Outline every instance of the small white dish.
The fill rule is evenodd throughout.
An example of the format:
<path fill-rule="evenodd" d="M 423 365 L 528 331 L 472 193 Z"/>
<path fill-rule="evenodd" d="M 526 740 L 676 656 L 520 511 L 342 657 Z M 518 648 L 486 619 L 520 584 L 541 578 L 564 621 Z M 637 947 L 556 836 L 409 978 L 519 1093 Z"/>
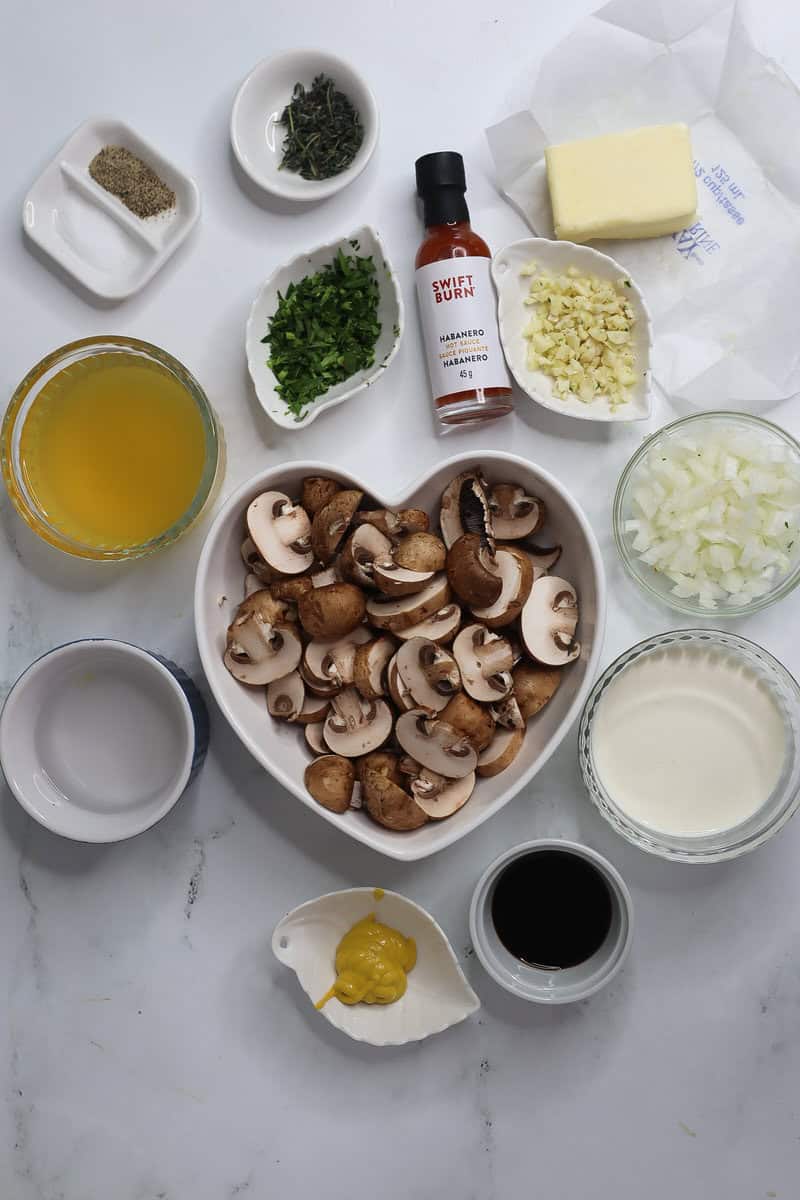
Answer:
<path fill-rule="evenodd" d="M 77 128 L 32 186 L 23 205 L 23 227 L 29 239 L 94 295 L 108 301 L 120 301 L 141 290 L 184 240 L 200 215 L 200 198 L 196 183 L 127 125 L 113 118 L 99 117 L 88 120 Z M 89 174 L 89 165 L 94 156 L 106 145 L 121 145 L 145 161 L 176 194 L 176 204 L 170 211 L 147 219 L 139 218 L 116 197 L 100 186 Z"/>
<path fill-rule="evenodd" d="M 374 383 L 390 365 L 398 350 L 404 330 L 404 307 L 398 279 L 377 232 L 369 226 L 364 226 L 346 236 L 316 247 L 293 258 L 275 270 L 263 286 L 252 304 L 246 327 L 246 351 L 248 367 L 260 404 L 273 422 L 286 429 L 297 430 L 308 426 L 325 410 L 334 407 Z M 378 314 L 381 330 L 375 349 L 373 366 L 358 372 L 331 388 L 306 407 L 299 419 L 293 415 L 277 392 L 275 378 L 267 363 L 270 348 L 262 340 L 278 304 L 278 294 L 285 294 L 287 287 L 320 270 L 333 260 L 340 248 L 348 255 L 373 256 L 379 289 Z"/>
<path fill-rule="evenodd" d="M 334 956 L 340 940 L 354 924 L 374 911 L 379 921 L 416 940 L 417 963 L 407 976 L 408 983 L 405 995 L 391 1005 L 345 1004 L 333 997 L 319 1010 L 320 1015 L 351 1038 L 377 1046 L 401 1045 L 437 1034 L 467 1018 L 480 1007 L 480 1001 L 467 982 L 446 935 L 433 917 L 417 904 L 397 893 L 362 887 L 330 893 L 295 908 L 276 925 L 271 945 L 278 960 L 292 969 L 313 1005 L 331 988 L 335 978 Z"/>
<path fill-rule="evenodd" d="M 512 847 L 493 861 L 481 877 L 473 894 L 469 915 L 471 939 L 476 953 L 484 968 L 501 987 L 524 1000 L 551 1005 L 584 1000 L 604 987 L 621 969 L 630 949 L 633 931 L 633 912 L 631 896 L 626 884 L 614 866 L 595 850 L 575 842 L 553 839 L 537 839 Z M 605 880 L 611 900 L 612 915 L 610 929 L 603 944 L 589 959 L 575 966 L 558 970 L 533 967 L 514 957 L 501 942 L 494 927 L 491 911 L 495 885 L 502 872 L 512 861 L 543 850 L 568 852 L 585 859 L 595 867 Z"/>
<path fill-rule="evenodd" d="M 105 639 L 75 641 L 54 649 L 28 667 L 9 691 L 0 719 L 0 761 L 8 785 L 23 808 L 42 825 L 60 835 L 84 842 L 105 843 L 125 839 L 148 829 L 171 809 L 203 762 L 208 744 L 208 716 L 203 702 L 192 681 L 175 664 L 132 645 Z"/>
<path fill-rule="evenodd" d="M 498 318 L 501 341 L 510 370 L 521 389 L 538 404 L 554 412 L 583 420 L 609 422 L 628 422 L 648 419 L 651 409 L 651 367 L 652 334 L 650 313 L 642 293 L 623 266 L 612 258 L 588 246 L 542 238 L 525 238 L 506 246 L 493 258 L 492 273 L 498 295 Z M 522 333 L 532 312 L 524 302 L 529 294 L 531 277 L 520 275 L 521 269 L 533 260 L 553 272 L 562 272 L 572 265 L 589 274 L 613 281 L 630 280 L 628 299 L 637 318 L 634 327 L 634 348 L 638 377 L 630 402 L 613 410 L 607 398 L 601 396 L 588 405 L 572 395 L 563 398 L 554 395 L 551 378 L 542 372 L 529 369 L 526 363 L 527 343 Z"/>
<path fill-rule="evenodd" d="M 230 126 L 231 143 L 240 166 L 255 184 L 266 191 L 289 200 L 314 201 L 326 198 L 341 190 L 358 177 L 366 166 L 376 146 L 379 129 L 378 110 L 373 93 L 360 75 L 342 59 L 323 51 L 300 49 L 261 61 L 243 81 L 234 100 Z M 364 132 L 363 141 L 351 165 L 339 174 L 323 180 L 305 180 L 300 174 L 280 168 L 283 152 L 284 129 L 279 120 L 298 82 L 309 88 L 318 74 L 324 74 L 333 80 L 337 89 L 347 96 L 360 116 Z"/>
<path fill-rule="evenodd" d="M 208 532 L 197 567 L 194 602 L 196 636 L 203 669 L 221 711 L 246 748 L 275 779 L 320 818 L 347 835 L 389 857 L 407 862 L 425 858 L 460 840 L 500 810 L 540 771 L 564 738 L 583 706 L 599 663 L 605 626 L 606 588 L 604 568 L 596 538 L 582 510 L 563 485 L 542 468 L 518 456 L 492 450 L 479 455 L 473 451 L 444 460 L 393 496 L 357 477 L 320 461 L 295 461 L 267 468 L 248 480 L 227 499 Z M 223 665 L 227 626 L 242 596 L 243 572 L 241 549 L 243 515 L 249 503 L 262 492 L 277 488 L 297 497 L 306 475 L 327 475 L 348 487 L 361 489 L 381 507 L 395 508 L 418 507 L 437 514 L 443 490 L 457 474 L 480 463 L 489 481 L 516 483 L 545 502 L 549 517 L 540 536 L 540 545 L 559 543 L 564 547 L 558 570 L 573 583 L 579 595 L 581 656 L 567 667 L 562 685 L 543 711 L 529 723 L 522 751 L 501 776 L 479 779 L 468 803 L 446 820 L 429 822 L 413 832 L 394 832 L 375 823 L 364 813 L 333 813 L 314 802 L 304 785 L 304 772 L 310 760 L 307 742 L 295 726 L 265 719 L 264 689 L 242 686 Z M 331 843 L 332 859 L 337 848 Z"/>

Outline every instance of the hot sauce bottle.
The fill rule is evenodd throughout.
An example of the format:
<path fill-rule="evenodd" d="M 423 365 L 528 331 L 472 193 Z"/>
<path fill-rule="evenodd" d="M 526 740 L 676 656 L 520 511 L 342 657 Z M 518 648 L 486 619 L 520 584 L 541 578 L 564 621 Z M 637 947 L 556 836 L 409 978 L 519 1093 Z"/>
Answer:
<path fill-rule="evenodd" d="M 415 276 L 428 369 L 435 406 L 440 421 L 446 426 L 490 420 L 508 414 L 512 409 L 512 390 L 499 339 L 495 295 L 490 272 L 490 252 L 488 246 L 471 228 L 465 196 L 466 186 L 463 158 L 455 151 L 426 154 L 415 162 L 417 191 L 423 202 L 426 236 L 417 254 Z"/>

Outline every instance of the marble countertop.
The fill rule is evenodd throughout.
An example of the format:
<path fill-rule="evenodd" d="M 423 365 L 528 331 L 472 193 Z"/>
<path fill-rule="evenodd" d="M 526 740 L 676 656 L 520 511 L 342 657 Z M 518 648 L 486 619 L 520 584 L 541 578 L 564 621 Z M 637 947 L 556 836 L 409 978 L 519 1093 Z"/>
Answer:
<path fill-rule="evenodd" d="M 755 854 L 730 864 L 696 868 L 664 864 L 623 843 L 588 805 L 579 780 L 574 729 L 541 775 L 501 813 L 456 846 L 421 864 L 391 863 L 336 833 L 273 783 L 249 757 L 212 705 L 212 747 L 202 776 L 164 822 L 130 843 L 96 848 L 59 840 L 28 820 L 4 788 L 0 802 L 0 926 L 5 961 L 0 1050 L 0 1194 L 4 1200 L 253 1200 L 275 1196 L 485 1200 L 528 1194 L 556 1200 L 614 1196 L 616 1200 L 794 1200 L 800 1176 L 800 955 L 798 947 L 800 820 Z M 0 66 L 5 88 L 0 293 L 5 321 L 0 381 L 5 396 L 43 353 L 73 338 L 101 332 L 132 334 L 159 343 L 187 364 L 204 385 L 225 426 L 229 457 L 225 493 L 260 467 L 295 457 L 326 458 L 395 488 L 447 454 L 474 447 L 513 449 L 555 472 L 586 508 L 606 557 L 611 601 L 603 664 L 640 637 L 682 624 L 668 612 L 648 605 L 623 576 L 610 538 L 609 489 L 644 430 L 574 424 L 522 404 L 516 417 L 484 432 L 435 437 L 414 309 L 398 362 L 379 386 L 295 436 L 267 425 L 244 373 L 243 331 L 250 300 L 277 259 L 368 220 L 379 227 L 412 301 L 412 260 L 421 232 L 411 194 L 413 159 L 426 150 L 452 145 L 466 155 L 474 226 L 496 247 L 525 233 L 523 222 L 494 192 L 482 128 L 525 102 L 537 58 L 591 7 L 582 0 L 547 5 L 515 0 L 369 4 L 362 0 L 177 5 L 84 0 L 78 5 L 15 4 L 5 14 Z M 349 1042 L 311 1013 L 293 976 L 274 961 L 269 943 L 273 923 L 290 907 L 330 889 L 363 883 L 397 889 L 429 908 L 445 927 L 484 1006 L 473 1019 L 424 1044 L 380 1052 Z M 19 210 L 29 183 L 74 126 L 97 112 L 124 118 L 198 179 L 205 204 L 199 229 L 139 297 L 111 309 L 92 305 L 38 260 L 22 239 Z M 468 945 L 466 907 L 480 870 L 503 848 L 536 834 L 578 838 L 606 853 L 631 885 L 638 920 L 629 964 L 606 991 L 582 1004 L 551 1011 L 515 1001 L 484 976 Z M 258 58 L 297 44 L 321 44 L 363 65 L 377 92 L 384 125 L 374 162 L 352 188 L 301 213 L 257 196 L 235 171 L 226 133 L 237 83 Z M 94 634 L 120 637 L 160 650 L 200 677 L 190 608 L 193 574 L 205 526 L 152 562 L 101 570 L 60 557 L 30 536 L 2 497 L 0 518 L 7 638 L 0 654 L 0 694 L 33 658 L 62 640 Z M 733 626 L 800 671 L 800 592 L 778 607 Z M 751 16 L 765 44 L 800 76 L 796 22 L 790 0 L 773 0 Z M 772 413 L 797 435 L 796 404 Z M 671 415 L 660 403 L 648 429 Z"/>

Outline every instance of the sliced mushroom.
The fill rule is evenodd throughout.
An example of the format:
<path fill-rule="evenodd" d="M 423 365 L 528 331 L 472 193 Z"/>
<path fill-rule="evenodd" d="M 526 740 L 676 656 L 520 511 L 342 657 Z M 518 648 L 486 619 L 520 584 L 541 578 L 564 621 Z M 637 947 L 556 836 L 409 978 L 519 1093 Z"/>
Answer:
<path fill-rule="evenodd" d="M 312 519 L 319 511 L 325 507 L 342 488 L 340 484 L 332 478 L 321 476 L 311 476 L 304 478 L 302 483 L 301 504 Z"/>
<path fill-rule="evenodd" d="M 460 670 L 464 689 L 473 699 L 483 702 L 496 702 L 510 692 L 512 685 L 511 670 L 513 663 L 513 650 L 508 640 L 478 624 L 466 626 L 459 634 L 453 645 L 453 652 Z"/>
<path fill-rule="evenodd" d="M 397 632 L 424 621 L 450 602 L 450 590 L 445 573 L 440 573 L 420 592 L 410 596 L 388 599 L 372 597 L 367 601 L 366 610 L 369 621 L 377 628 Z"/>
<path fill-rule="evenodd" d="M 438 820 L 450 816 L 461 808 L 471 796 L 476 782 L 475 772 L 454 780 L 445 778 L 424 767 L 411 785 L 411 792 L 419 807 L 430 817 Z"/>
<path fill-rule="evenodd" d="M 295 670 L 286 675 L 270 682 L 267 688 L 267 707 L 269 712 L 273 717 L 291 722 L 297 720 L 302 710 L 305 698 L 305 688 L 301 675 Z"/>
<path fill-rule="evenodd" d="M 447 705 L 441 712 L 441 719 L 463 734 L 479 755 L 490 743 L 495 733 L 495 720 L 490 710 L 473 699 L 463 691 L 451 698 Z"/>
<path fill-rule="evenodd" d="M 407 640 L 412 637 L 420 636 L 436 642 L 441 645 L 450 642 L 458 631 L 461 623 L 461 610 L 457 604 L 448 604 L 427 619 L 405 629 L 397 631 L 397 636 L 402 640 Z"/>
<path fill-rule="evenodd" d="M 306 575 L 277 579 L 269 585 L 273 595 L 278 599 L 295 604 L 305 593 L 313 589 L 313 583 L 311 578 L 307 573 Z"/>
<path fill-rule="evenodd" d="M 386 694 L 386 672 L 388 664 L 395 652 L 395 645 L 389 637 L 383 636 L 358 647 L 355 653 L 353 671 L 353 681 L 364 699 L 378 699 Z"/>
<path fill-rule="evenodd" d="M 303 653 L 301 672 L 306 684 L 319 696 L 330 696 L 353 682 L 355 677 L 355 661 L 358 648 L 371 641 L 371 632 L 366 626 L 360 625 L 340 639 L 315 639 L 307 645 Z"/>
<path fill-rule="evenodd" d="M 416 594 L 423 590 L 434 577 L 435 571 L 416 571 L 399 566 L 391 556 L 382 556 L 375 559 L 373 566 L 373 575 L 374 583 L 383 594 L 390 596 L 402 596 Z"/>
<path fill-rule="evenodd" d="M 261 555 L 252 538 L 248 534 L 244 539 L 241 545 L 241 553 L 243 561 L 249 572 L 255 575 L 262 581 L 261 586 L 265 583 L 270 583 L 278 576 L 276 572 L 268 566 Z"/>
<path fill-rule="evenodd" d="M 337 492 L 328 503 L 315 514 L 311 526 L 311 545 L 313 552 L 323 565 L 329 564 L 333 559 L 351 523 L 363 495 L 359 490 L 343 489 Z"/>
<path fill-rule="evenodd" d="M 389 695 L 396 708 L 401 712 L 409 712 L 416 707 L 415 702 L 398 670 L 397 663 L 397 654 L 388 663 L 386 674 Z"/>
<path fill-rule="evenodd" d="M 506 729 L 525 729 L 525 719 L 522 714 L 519 704 L 513 691 L 509 695 L 490 706 L 490 712 L 495 722 Z M 512 682 L 514 674 L 512 670 Z"/>
<path fill-rule="evenodd" d="M 480 755 L 478 759 L 477 772 L 480 777 L 492 777 L 500 773 L 511 765 L 521 749 L 525 735 L 524 729 L 504 729 L 497 733 L 490 744 Z"/>
<path fill-rule="evenodd" d="M 356 525 L 370 524 L 379 530 L 393 541 L 397 541 L 412 533 L 421 532 L 427 532 L 429 528 L 429 518 L 423 510 L 415 509 L 406 509 L 395 511 L 384 509 L 359 511 L 355 516 Z"/>
<path fill-rule="evenodd" d="M 268 590 L 262 589 L 245 599 L 239 607 L 236 616 L 228 629 L 224 662 L 231 674 L 241 682 L 254 686 L 265 685 L 295 670 L 300 660 L 302 646 L 296 628 L 287 621 L 285 605 L 273 598 Z"/>
<path fill-rule="evenodd" d="M 408 695 L 413 701 L 411 707 L 422 708 L 434 713 L 441 711 L 456 692 L 460 689 L 461 683 L 458 667 L 452 655 L 432 641 L 420 637 L 405 641 L 398 651 L 395 660 L 397 672 Z"/>
<path fill-rule="evenodd" d="M 435 572 L 443 570 L 446 564 L 446 548 L 442 540 L 434 534 L 427 532 L 416 532 L 403 537 L 396 546 L 393 553 L 394 562 L 400 567 L 419 572 Z"/>
<path fill-rule="evenodd" d="M 313 564 L 314 556 L 311 547 L 311 525 L 307 514 L 303 508 L 293 503 L 287 495 L 278 491 L 270 491 L 262 494 L 252 501 L 247 510 L 247 524 L 249 535 L 267 566 L 284 575 L 292 575 L 304 572 Z"/>
<path fill-rule="evenodd" d="M 545 519 L 545 506 L 541 500 L 527 495 L 524 488 L 514 484 L 502 483 L 491 486 L 488 501 L 495 537 L 499 540 L 514 540 L 534 534 L 541 528 Z"/>
<path fill-rule="evenodd" d="M 330 752 L 324 739 L 324 723 L 314 722 L 305 725 L 304 733 L 306 742 L 309 749 L 317 756 L 325 755 Z"/>
<path fill-rule="evenodd" d="M 571 583 L 557 577 L 546 575 L 536 581 L 522 610 L 520 628 L 523 641 L 528 654 L 545 665 L 561 666 L 579 657 L 581 647 L 575 636 L 579 615 L 577 594 Z"/>
<path fill-rule="evenodd" d="M 349 758 L 358 757 L 378 748 L 388 738 L 392 728 L 392 715 L 388 706 L 383 700 L 365 700 L 354 687 L 348 687 L 331 699 L 331 710 L 324 724 L 324 738 L 331 751 Z"/>
<path fill-rule="evenodd" d="M 541 547 L 531 544 L 522 547 L 532 565 L 534 582 L 543 575 L 549 573 L 559 560 L 562 552 L 562 546 L 548 547 Z"/>
<path fill-rule="evenodd" d="M 463 602 L 471 607 L 492 606 L 499 598 L 503 587 L 495 556 L 485 539 L 479 534 L 467 533 L 454 542 L 447 554 L 447 576 L 452 589 Z"/>
<path fill-rule="evenodd" d="M 298 601 L 298 613 L 301 625 L 309 636 L 316 639 L 342 638 L 362 622 L 365 612 L 365 600 L 363 592 L 353 584 L 340 582 L 317 588 L 313 588 L 302 595 Z"/>
<path fill-rule="evenodd" d="M 374 587 L 373 572 L 373 565 L 376 559 L 391 555 L 392 545 L 390 539 L 372 525 L 366 524 L 356 528 L 347 541 L 338 560 L 339 567 L 344 578 L 361 586 Z"/>
<path fill-rule="evenodd" d="M 482 608 L 472 607 L 473 615 L 490 629 L 502 628 L 511 623 L 518 617 L 529 594 L 533 581 L 533 567 L 526 553 L 513 547 L 497 547 L 495 561 L 501 584 L 501 592 L 494 604 Z"/>
<path fill-rule="evenodd" d="M 477 755 L 465 735 L 437 717 L 431 717 L 425 710 L 415 709 L 400 716 L 396 722 L 395 737 L 404 751 L 423 766 L 449 779 L 463 778 L 476 769 Z"/>
<path fill-rule="evenodd" d="M 314 695 L 307 692 L 301 709 L 295 719 L 296 723 L 307 725 L 317 725 L 322 723 L 328 715 L 329 705 L 327 698 Z"/>
<path fill-rule="evenodd" d="M 513 685 L 513 694 L 518 706 L 522 719 L 526 721 L 537 714 L 550 701 L 560 685 L 562 676 L 560 669 L 550 667 L 534 663 L 521 663 L 512 671 Z"/>
<path fill-rule="evenodd" d="M 486 482 L 479 469 L 463 472 L 450 482 L 442 495 L 440 511 L 440 525 L 443 539 L 448 550 L 467 532 L 477 533 L 490 543 L 493 536 L 491 516 L 486 493 Z"/>
<path fill-rule="evenodd" d="M 402 777 L 397 767 L 398 759 L 396 755 L 384 752 L 366 755 L 359 765 L 359 775 L 363 791 L 364 807 L 371 818 L 381 825 L 392 830 L 403 832 L 415 830 L 427 822 L 428 816 L 402 785 Z"/>
<path fill-rule="evenodd" d="M 326 754 L 314 760 L 306 767 L 304 778 L 305 786 L 313 798 L 323 807 L 329 811 L 341 814 L 347 812 L 350 807 L 355 780 L 355 769 L 351 761 L 336 754 Z"/>

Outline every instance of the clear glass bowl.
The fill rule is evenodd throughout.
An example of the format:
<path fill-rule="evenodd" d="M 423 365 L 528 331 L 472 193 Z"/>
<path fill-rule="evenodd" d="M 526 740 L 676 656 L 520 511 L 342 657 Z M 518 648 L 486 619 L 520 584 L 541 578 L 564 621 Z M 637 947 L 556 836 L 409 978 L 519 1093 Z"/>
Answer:
<path fill-rule="evenodd" d="M 0 433 L 0 460 L 4 482 L 16 510 L 35 533 L 52 546 L 77 557 L 99 561 L 115 561 L 132 559 L 151 554 L 171 544 L 189 529 L 213 500 L 224 473 L 225 451 L 221 428 L 202 388 L 188 370 L 177 360 L 157 346 L 137 339 L 118 336 L 96 336 L 75 341 L 54 351 L 33 367 L 17 387 L 7 408 Z M 171 526 L 158 536 L 138 545 L 101 548 L 83 543 L 67 535 L 52 522 L 38 504 L 27 485 L 20 458 L 21 435 L 27 416 L 44 386 L 64 368 L 95 355 L 120 353 L 137 355 L 168 370 L 191 396 L 202 421 L 205 434 L 205 459 L 200 483 L 189 507 Z"/>
<path fill-rule="evenodd" d="M 592 801 L 612 827 L 629 842 L 648 852 L 670 860 L 692 863 L 704 863 L 734 858 L 758 847 L 780 830 L 800 805 L 800 685 L 781 663 L 756 643 L 719 630 L 689 629 L 660 634 L 634 645 L 609 666 L 596 683 L 584 707 L 579 728 L 579 761 L 584 781 Z M 598 707 L 607 688 L 629 666 L 644 656 L 658 653 L 669 647 L 690 645 L 716 649 L 728 654 L 756 675 L 770 690 L 784 718 L 786 732 L 784 765 L 779 781 L 765 804 L 745 821 L 727 830 L 699 836 L 674 836 L 653 830 L 637 822 L 618 806 L 601 781 L 594 756 L 593 731 Z"/>
<path fill-rule="evenodd" d="M 614 499 L 612 519 L 614 539 L 625 569 L 644 592 L 685 615 L 707 619 L 724 619 L 747 616 L 768 606 L 789 594 L 800 581 L 800 538 L 793 549 L 793 558 L 789 571 L 776 580 L 770 591 L 743 606 L 720 602 L 714 610 L 700 605 L 698 599 L 677 597 L 672 593 L 673 581 L 638 558 L 632 546 L 633 536 L 625 531 L 625 523 L 638 515 L 633 506 L 633 492 L 638 482 L 637 473 L 645 458 L 663 441 L 692 428 L 699 432 L 718 424 L 753 431 L 788 449 L 800 465 L 800 444 L 783 429 L 761 418 L 742 413 L 719 411 L 693 414 L 668 424 L 647 439 L 630 459 L 620 478 Z"/>

